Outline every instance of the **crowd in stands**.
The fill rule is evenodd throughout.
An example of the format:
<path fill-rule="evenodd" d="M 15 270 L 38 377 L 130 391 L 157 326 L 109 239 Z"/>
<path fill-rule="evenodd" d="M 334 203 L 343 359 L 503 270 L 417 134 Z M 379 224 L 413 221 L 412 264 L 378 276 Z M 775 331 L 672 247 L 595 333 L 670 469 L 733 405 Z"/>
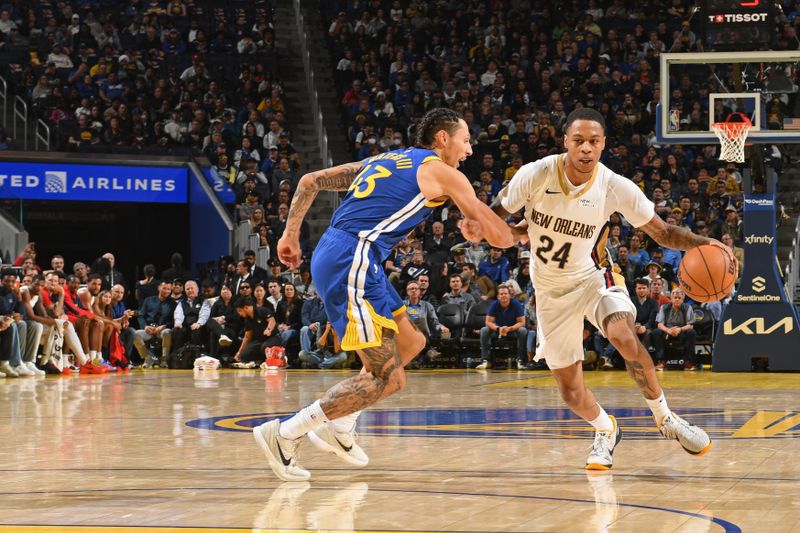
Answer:
<path fill-rule="evenodd" d="M 26 100 L 34 119 L 43 119 L 54 133 L 53 149 L 65 151 L 164 154 L 182 153 L 203 154 L 232 182 L 241 177 L 251 161 L 266 172 L 271 166 L 280 167 L 280 158 L 288 158 L 296 168 L 297 160 L 290 142 L 291 134 L 277 71 L 278 60 L 273 27 L 274 0 L 207 2 L 188 0 L 125 0 L 118 2 L 69 0 L 64 2 L 7 3 L 0 6 L 0 73 L 10 82 L 12 92 Z M 0 149 L 15 146 L 0 129 Z M 277 193 L 277 186 L 269 194 Z"/>

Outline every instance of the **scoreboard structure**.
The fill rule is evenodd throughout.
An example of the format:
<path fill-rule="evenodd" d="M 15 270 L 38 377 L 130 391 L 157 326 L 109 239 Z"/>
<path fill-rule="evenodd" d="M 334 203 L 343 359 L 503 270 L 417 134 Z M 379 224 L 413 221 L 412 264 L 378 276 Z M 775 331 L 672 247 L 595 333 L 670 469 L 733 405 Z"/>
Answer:
<path fill-rule="evenodd" d="M 772 47 L 776 35 L 775 26 L 775 9 L 774 0 L 703 0 L 702 15 L 704 34 L 704 51 L 757 50 L 767 50 Z"/>

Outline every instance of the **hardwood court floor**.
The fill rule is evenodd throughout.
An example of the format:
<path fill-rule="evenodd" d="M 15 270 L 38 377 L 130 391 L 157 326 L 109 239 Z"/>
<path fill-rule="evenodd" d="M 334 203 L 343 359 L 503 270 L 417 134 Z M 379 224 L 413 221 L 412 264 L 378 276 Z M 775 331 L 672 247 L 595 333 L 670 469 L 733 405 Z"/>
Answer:
<path fill-rule="evenodd" d="M 360 441 L 372 460 L 365 469 L 355 470 L 306 444 L 301 449 L 301 463 L 313 472 L 310 483 L 282 483 L 270 472 L 250 433 L 251 427 L 277 414 L 289 414 L 350 373 L 313 371 L 220 371 L 200 373 L 164 370 L 113 376 L 48 377 L 0 380 L 0 416 L 2 425 L 0 531 L 77 531 L 106 532 L 137 531 L 434 531 L 438 532 L 515 531 L 682 531 L 800 531 L 800 407 L 797 402 L 800 376 L 785 374 L 731 374 L 667 372 L 661 376 L 671 408 L 709 430 L 715 446 L 705 457 L 690 457 L 673 441 L 660 439 L 642 400 L 624 372 L 589 372 L 587 381 L 607 410 L 619 418 L 625 437 L 616 450 L 614 472 L 589 475 L 582 469 L 593 434 L 588 426 L 564 409 L 548 372 L 412 371 L 405 391 L 363 414 L 359 423 Z"/>

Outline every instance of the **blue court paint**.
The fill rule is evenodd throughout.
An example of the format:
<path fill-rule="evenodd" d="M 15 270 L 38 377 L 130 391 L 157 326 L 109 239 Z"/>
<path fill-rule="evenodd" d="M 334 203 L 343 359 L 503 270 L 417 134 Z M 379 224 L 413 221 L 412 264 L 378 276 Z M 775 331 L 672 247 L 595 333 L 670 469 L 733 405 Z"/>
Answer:
<path fill-rule="evenodd" d="M 364 411 L 358 422 L 358 431 L 363 435 L 453 438 L 567 439 L 588 439 L 594 436 L 594 429 L 566 408 L 522 408 L 415 409 L 372 409 Z M 732 435 L 760 411 L 752 409 L 696 409 L 676 409 L 676 413 L 701 426 L 708 432 L 712 439 L 731 439 Z M 287 418 L 294 412 L 274 412 L 223 416 L 191 420 L 185 424 L 197 429 L 228 431 L 247 431 L 275 417 Z M 663 440 L 654 423 L 651 412 L 645 408 L 619 408 L 610 410 L 617 418 L 624 431 L 626 440 Z M 800 424 L 775 435 L 747 437 L 737 437 L 736 440 L 756 438 L 800 438 Z"/>

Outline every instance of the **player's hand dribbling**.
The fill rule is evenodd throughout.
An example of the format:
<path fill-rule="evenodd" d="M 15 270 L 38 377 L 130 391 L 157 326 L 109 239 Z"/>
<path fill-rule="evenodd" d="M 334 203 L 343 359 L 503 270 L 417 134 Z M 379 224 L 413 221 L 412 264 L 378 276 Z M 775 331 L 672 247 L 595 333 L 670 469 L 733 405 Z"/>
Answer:
<path fill-rule="evenodd" d="M 737 268 L 737 272 L 739 266 L 737 261 L 730 247 L 719 241 L 715 239 L 708 239 L 710 240 L 709 244 L 713 246 L 717 247 L 723 250 L 727 254 L 729 258 L 732 263 L 736 264 Z"/>
<path fill-rule="evenodd" d="M 278 259 L 285 265 L 291 268 L 298 268 L 302 262 L 300 245 L 298 240 L 289 238 L 284 236 L 278 241 L 277 248 Z"/>

